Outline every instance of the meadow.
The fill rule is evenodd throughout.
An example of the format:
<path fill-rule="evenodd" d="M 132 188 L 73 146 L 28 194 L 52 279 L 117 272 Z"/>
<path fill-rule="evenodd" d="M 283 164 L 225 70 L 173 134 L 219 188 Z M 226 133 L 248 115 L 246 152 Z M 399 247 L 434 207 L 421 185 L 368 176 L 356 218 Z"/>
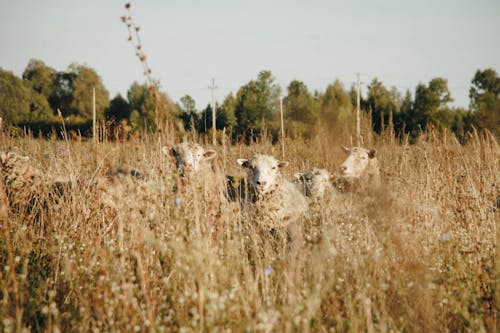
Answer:
<path fill-rule="evenodd" d="M 498 255 L 498 217 L 500 185 L 499 146 L 489 133 L 472 133 L 462 145 L 451 135 L 430 131 L 423 134 L 412 144 L 389 135 L 367 135 L 364 146 L 376 148 L 383 172 L 383 189 L 375 193 L 352 191 L 311 204 L 309 216 L 301 221 L 299 237 L 290 238 L 272 234 L 250 219 L 238 204 L 224 202 L 219 182 L 227 174 L 241 173 L 235 159 L 260 152 L 281 158 L 281 147 L 265 137 L 249 145 L 220 142 L 212 165 L 216 176 L 196 184 L 182 184 L 177 174 L 174 161 L 161 153 L 162 144 L 179 140 L 164 133 L 147 135 L 124 142 L 81 142 L 69 140 L 39 139 L 29 135 L 14 138 L 4 135 L 0 137 L 0 151 L 15 150 L 30 157 L 30 162 L 48 174 L 67 175 L 77 183 L 60 197 L 47 196 L 37 211 L 18 208 L 2 191 L 0 253 L 0 326 L 4 332 L 424 332 L 496 332 L 499 326 Z M 338 145 L 353 145 L 348 135 L 325 131 L 310 140 L 286 140 L 286 159 L 291 164 L 283 171 L 287 177 L 315 166 L 335 171 L 345 157 Z M 103 197 L 100 187 L 92 185 L 95 178 L 123 167 L 140 170 L 147 179 L 147 186 L 126 184 L 120 192 Z M 191 133 L 187 139 L 204 142 Z"/>

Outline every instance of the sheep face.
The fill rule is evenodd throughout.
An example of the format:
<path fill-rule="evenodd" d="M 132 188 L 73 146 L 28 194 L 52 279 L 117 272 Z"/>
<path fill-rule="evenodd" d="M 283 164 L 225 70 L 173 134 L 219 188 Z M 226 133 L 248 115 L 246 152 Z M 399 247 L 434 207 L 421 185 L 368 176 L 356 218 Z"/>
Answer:
<path fill-rule="evenodd" d="M 325 195 L 329 188 L 332 188 L 331 179 L 332 181 L 332 175 L 325 169 L 314 168 L 309 171 L 305 173 L 299 173 L 295 174 L 295 178 L 294 183 L 301 185 L 302 191 L 306 196 L 319 198 Z"/>
<path fill-rule="evenodd" d="M 212 150 L 208 150 L 204 149 L 200 144 L 184 142 L 174 147 L 169 148 L 165 146 L 162 148 L 162 152 L 166 155 L 175 157 L 176 165 L 181 175 L 185 176 L 186 174 L 197 173 L 201 170 L 203 164 L 207 161 L 212 159 L 216 156 L 216 152 Z"/>
<path fill-rule="evenodd" d="M 263 195 L 273 191 L 278 186 L 280 174 L 280 169 L 288 165 L 288 162 L 276 160 L 273 156 L 267 155 L 260 155 L 260 154 L 248 159 L 238 159 L 237 163 L 241 166 L 247 169 L 248 177 L 248 182 L 250 186 L 255 192 L 258 195 Z"/>
<path fill-rule="evenodd" d="M 346 160 L 341 164 L 340 169 L 342 176 L 347 177 L 354 178 L 358 178 L 364 175 L 372 162 L 376 159 L 375 155 L 377 150 L 370 150 L 360 147 L 354 147 L 350 149 L 344 146 L 341 146 L 342 150 L 348 155 Z"/>

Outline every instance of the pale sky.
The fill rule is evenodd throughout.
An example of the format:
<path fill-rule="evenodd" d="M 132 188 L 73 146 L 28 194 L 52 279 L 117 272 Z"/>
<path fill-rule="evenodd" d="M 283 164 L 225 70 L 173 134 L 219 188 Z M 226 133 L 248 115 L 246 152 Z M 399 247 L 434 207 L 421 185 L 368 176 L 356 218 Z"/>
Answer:
<path fill-rule="evenodd" d="M 477 69 L 494 68 L 498 73 L 500 68 L 500 0 L 355 0 L 349 1 L 327 0 L 288 1 L 278 0 L 145 0 L 132 2 L 132 14 L 135 22 L 141 26 L 142 43 L 152 69 L 153 77 L 160 80 L 163 89 L 175 102 L 187 94 L 195 98 L 198 110 L 210 103 L 211 92 L 208 88 L 213 77 L 218 88 L 215 93 L 219 103 L 231 92 L 236 93 L 241 86 L 257 77 L 260 70 L 270 70 L 285 94 L 289 82 L 295 79 L 305 82 L 311 92 L 324 89 L 338 77 L 348 89 L 360 73 L 364 94 L 368 85 L 375 76 L 387 87 L 395 86 L 403 93 L 409 88 L 412 93 L 419 82 L 427 84 L 434 77 L 446 77 L 455 105 L 467 107 L 470 82 Z M 124 96 L 134 80 L 144 83 L 141 64 L 127 39 L 128 33 L 119 16 L 125 15 L 124 1 L 98 0 L 0 0 L 0 67 L 20 76 L 31 58 L 40 59 L 55 70 L 66 70 L 68 65 L 75 62 L 95 68 L 113 98 L 119 92 Z"/>

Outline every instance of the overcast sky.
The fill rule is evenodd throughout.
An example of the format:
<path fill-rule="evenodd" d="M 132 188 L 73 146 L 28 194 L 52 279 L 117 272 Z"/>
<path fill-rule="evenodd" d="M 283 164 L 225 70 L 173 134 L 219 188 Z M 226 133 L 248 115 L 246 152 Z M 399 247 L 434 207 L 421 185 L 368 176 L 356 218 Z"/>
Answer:
<path fill-rule="evenodd" d="M 409 88 L 412 92 L 419 81 L 426 84 L 434 77 L 446 78 L 456 106 L 468 106 L 470 82 L 477 69 L 494 68 L 498 73 L 500 65 L 500 0 L 358 0 L 348 1 L 326 0 L 289 1 L 273 0 L 144 0 L 131 2 L 134 21 L 141 26 L 140 34 L 154 77 L 160 80 L 163 88 L 175 102 L 188 93 L 194 98 L 198 109 L 204 108 L 210 101 L 210 80 L 215 77 L 217 101 L 222 102 L 225 96 L 256 77 L 261 70 L 270 70 L 284 91 L 292 79 L 303 81 L 311 91 L 324 89 L 338 77 L 348 89 L 359 72 L 364 90 L 375 76 L 388 87 L 395 86 L 403 93 Z M 39 59 L 57 70 L 66 70 L 69 64 L 75 62 L 93 67 L 101 77 L 112 98 L 117 93 L 124 95 L 134 80 L 144 82 L 141 65 L 127 39 L 128 33 L 119 16 L 125 15 L 124 1 L 96 0 L 0 0 L 0 67 L 20 76 L 31 58 Z"/>

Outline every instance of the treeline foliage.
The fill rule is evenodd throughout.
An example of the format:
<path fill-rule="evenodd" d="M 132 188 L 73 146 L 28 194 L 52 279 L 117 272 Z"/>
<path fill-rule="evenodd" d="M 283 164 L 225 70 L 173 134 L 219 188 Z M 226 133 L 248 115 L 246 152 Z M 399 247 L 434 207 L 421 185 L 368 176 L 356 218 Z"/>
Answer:
<path fill-rule="evenodd" d="M 4 124 L 31 128 L 35 131 L 40 131 L 46 134 L 54 128 L 59 128 L 64 120 L 65 127 L 79 131 L 84 135 L 90 134 L 94 104 L 94 90 L 96 115 L 97 120 L 112 123 L 130 124 L 133 129 L 150 130 L 155 130 L 158 121 L 164 121 L 169 115 L 174 113 L 175 108 L 166 95 L 162 93 L 154 94 L 146 84 L 133 83 L 127 93 L 127 100 L 119 95 L 110 100 L 109 94 L 100 77 L 94 69 L 84 65 L 72 64 L 64 71 L 59 72 L 48 66 L 41 60 L 31 59 L 24 71 L 21 78 L 16 77 L 13 73 L 0 68 L 0 114 Z"/>
<path fill-rule="evenodd" d="M 371 116 L 372 129 L 378 134 L 388 130 L 397 135 L 407 135 L 412 139 L 416 138 L 420 132 L 431 126 L 439 130 L 446 129 L 453 132 L 461 140 L 474 127 L 478 129 L 487 129 L 500 138 L 500 99 L 499 95 L 500 79 L 494 69 L 477 70 L 473 79 L 470 94 L 471 103 L 470 110 L 449 106 L 453 100 L 445 78 L 434 78 L 427 84 L 419 83 L 412 94 L 408 89 L 404 95 L 394 87 L 388 88 L 376 78 L 368 85 L 366 97 L 361 96 L 361 110 Z M 287 136 L 296 137 L 312 137 L 322 128 L 340 131 L 347 130 L 353 134 L 355 128 L 355 116 L 356 94 L 354 86 L 348 91 L 338 79 L 327 86 L 325 90 L 310 92 L 304 82 L 293 80 L 287 87 L 283 102 L 285 125 Z M 221 105 L 217 105 L 217 131 L 225 128 L 234 140 L 244 139 L 248 140 L 266 129 L 276 138 L 279 132 L 279 107 L 280 87 L 275 84 L 271 71 L 262 71 L 256 78 L 239 89 L 236 95 L 231 94 L 226 97 Z M 188 95 L 181 98 L 180 115 L 186 129 L 194 128 L 201 133 L 210 131 L 212 126 L 212 110 L 210 105 L 198 113 L 193 99 Z"/>
<path fill-rule="evenodd" d="M 98 74 L 91 67 L 75 64 L 70 65 L 66 71 L 58 72 L 38 60 L 30 60 L 21 79 L 7 71 L 0 69 L 0 114 L 6 124 L 31 127 L 35 129 L 48 128 L 60 123 L 62 117 L 68 126 L 81 126 L 88 134 L 92 117 L 92 91 L 95 87 L 97 118 L 117 126 L 126 126 L 134 130 L 155 130 L 158 124 L 170 119 L 178 130 L 195 130 L 199 133 L 206 133 L 212 130 L 212 105 L 208 105 L 199 111 L 192 97 L 188 95 L 181 98 L 179 103 L 173 104 L 165 93 L 154 93 L 159 88 L 133 82 L 125 96 L 117 95 L 111 99 Z M 394 87 L 388 88 L 375 77 L 367 87 L 366 96 L 361 96 L 361 110 L 371 116 L 372 129 L 377 133 L 389 132 L 399 135 L 407 134 L 412 139 L 428 127 L 451 130 L 460 140 L 473 128 L 490 130 L 496 137 L 500 137 L 500 79 L 494 68 L 476 71 L 471 83 L 469 109 L 451 107 L 452 98 L 445 78 L 434 78 L 428 84 L 421 83 L 416 86 L 414 91 L 407 90 L 404 95 Z M 324 91 L 310 91 L 304 82 L 294 79 L 287 87 L 282 101 L 286 133 L 290 137 L 313 137 L 322 127 L 332 130 L 354 132 L 356 92 L 353 86 L 348 91 L 338 79 L 327 86 Z M 216 103 L 216 127 L 218 131 L 224 130 L 232 140 L 253 140 L 265 132 L 277 139 L 280 128 L 280 97 L 283 92 L 270 71 L 262 71 L 252 80 L 240 87 L 236 94 L 231 93 L 220 103 Z"/>

